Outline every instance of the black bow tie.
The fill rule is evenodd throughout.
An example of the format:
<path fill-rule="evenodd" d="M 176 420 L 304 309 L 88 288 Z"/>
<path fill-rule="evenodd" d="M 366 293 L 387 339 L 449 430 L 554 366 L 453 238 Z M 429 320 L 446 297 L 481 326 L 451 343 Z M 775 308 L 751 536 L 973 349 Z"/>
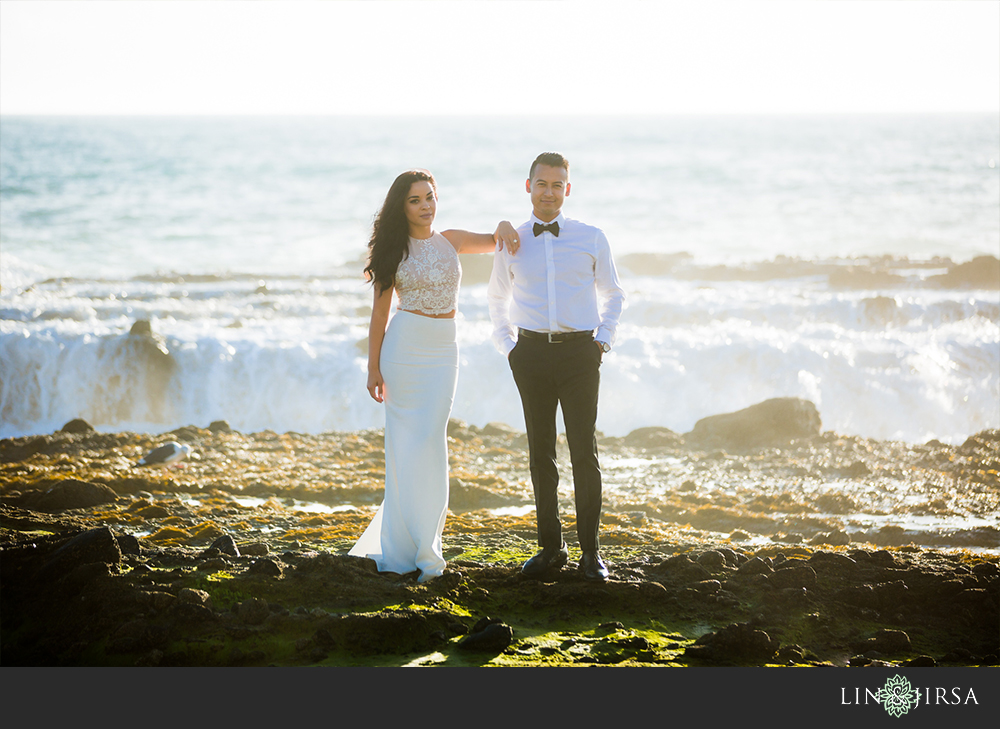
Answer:
<path fill-rule="evenodd" d="M 539 223 L 534 223 L 533 228 L 533 232 L 536 237 L 545 231 L 549 231 L 554 235 L 558 237 L 559 231 L 559 226 L 558 222 L 553 222 L 547 225 L 543 225 Z"/>

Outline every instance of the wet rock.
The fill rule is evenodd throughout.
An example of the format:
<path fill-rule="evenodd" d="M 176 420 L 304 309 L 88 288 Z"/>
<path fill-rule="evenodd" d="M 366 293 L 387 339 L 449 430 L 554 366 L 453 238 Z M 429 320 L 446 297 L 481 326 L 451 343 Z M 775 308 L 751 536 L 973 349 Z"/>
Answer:
<path fill-rule="evenodd" d="M 480 432 L 483 436 L 490 437 L 514 438 L 521 433 L 505 423 L 497 422 L 489 422 L 482 428 Z"/>
<path fill-rule="evenodd" d="M 723 586 L 719 580 L 706 580 L 694 584 L 690 589 L 692 589 L 700 593 L 707 594 L 713 594 L 719 592 Z"/>
<path fill-rule="evenodd" d="M 69 509 L 86 508 L 118 501 L 119 497 L 113 490 L 104 484 L 92 483 L 74 479 L 66 479 L 56 483 L 43 491 L 36 491 L 28 492 L 21 500 L 21 506 L 30 510 L 52 513 Z"/>
<path fill-rule="evenodd" d="M 197 567 L 199 571 L 211 573 L 227 569 L 231 566 L 227 560 L 219 555 L 218 551 L 211 548 L 202 553 L 201 557 L 204 559 Z"/>
<path fill-rule="evenodd" d="M 872 474 L 870 467 L 863 461 L 859 460 L 852 463 L 847 466 L 828 469 L 828 473 L 836 477 L 848 479 L 860 479 Z M 834 506 L 838 506 L 837 510 L 830 508 L 831 513 L 848 513 L 837 505 L 833 504 Z"/>
<path fill-rule="evenodd" d="M 179 599 L 172 604 L 168 610 L 168 615 L 180 625 L 193 626 L 213 622 L 217 619 L 213 610 L 206 605 L 195 601 L 187 602 Z"/>
<path fill-rule="evenodd" d="M 860 644 L 859 649 L 866 654 L 872 651 L 889 656 L 909 651 L 911 647 L 910 637 L 904 632 L 897 630 L 881 629 L 872 637 Z"/>
<path fill-rule="evenodd" d="M 847 266 L 831 271 L 828 276 L 829 285 L 833 288 L 866 289 L 888 288 L 902 285 L 906 283 L 906 279 L 898 274 L 883 270 L 874 270 L 866 266 Z"/>
<path fill-rule="evenodd" d="M 727 566 L 733 568 L 737 568 L 749 558 L 746 555 L 725 547 L 720 547 L 715 550 L 724 557 Z"/>
<path fill-rule="evenodd" d="M 769 577 L 769 581 L 772 586 L 778 589 L 789 588 L 814 588 L 817 580 L 816 571 L 807 565 L 793 565 L 786 567 L 782 567 L 774 571 Z"/>
<path fill-rule="evenodd" d="M 664 560 L 653 568 L 652 572 L 656 577 L 679 583 L 696 582 L 711 578 L 711 572 L 703 566 L 691 560 L 687 554 L 672 557 Z"/>
<path fill-rule="evenodd" d="M 848 556 L 858 564 L 862 564 L 886 568 L 896 567 L 897 563 L 896 559 L 891 552 L 881 549 L 874 552 L 863 550 L 857 550 L 850 552 Z"/>
<path fill-rule="evenodd" d="M 806 540 L 803 535 L 796 533 L 788 533 L 788 534 L 779 532 L 774 534 L 770 537 L 772 541 L 781 543 L 792 544 L 798 544 L 802 543 Z"/>
<path fill-rule="evenodd" d="M 211 609 L 213 606 L 212 599 L 208 592 L 202 590 L 190 588 L 183 588 L 178 592 L 177 599 L 182 602 L 204 606 Z"/>
<path fill-rule="evenodd" d="M 957 287 L 976 288 L 991 290 L 1000 290 L 1000 260 L 995 256 L 978 256 L 967 262 L 950 266 L 947 273 L 928 277 L 928 282 L 939 286 L 951 288 Z"/>
<path fill-rule="evenodd" d="M 465 651 L 487 652 L 497 654 L 507 649 L 513 640 L 513 629 L 498 619 L 486 618 L 479 621 L 473 628 L 468 635 L 459 642 L 459 647 Z"/>
<path fill-rule="evenodd" d="M 282 577 L 282 568 L 274 559 L 255 559 L 247 570 L 247 574 L 255 575 L 259 575 L 271 577 Z"/>
<path fill-rule="evenodd" d="M 158 590 L 140 591 L 136 594 L 136 600 L 139 605 L 150 608 L 157 611 L 169 609 L 179 598 L 174 594 Z"/>
<path fill-rule="evenodd" d="M 861 303 L 863 315 L 870 325 L 888 325 L 901 323 L 905 320 L 902 315 L 899 303 L 894 297 L 881 296 L 864 299 Z"/>
<path fill-rule="evenodd" d="M 815 545 L 844 546 L 851 544 L 851 538 L 847 533 L 841 530 L 835 530 L 818 534 L 808 541 L 809 543 Z"/>
<path fill-rule="evenodd" d="M 745 562 L 737 569 L 737 573 L 741 576 L 757 575 L 762 574 L 769 575 L 774 571 L 772 566 L 759 557 L 754 557 Z"/>
<path fill-rule="evenodd" d="M 112 350 L 112 356 L 121 361 L 121 374 L 113 375 L 101 404 L 101 415 L 115 420 L 127 420 L 144 415 L 162 421 L 166 410 L 170 382 L 178 366 L 163 337 L 154 332 L 149 320 L 136 320 L 126 336 L 115 338 L 108 343 Z"/>
<path fill-rule="evenodd" d="M 269 546 L 264 542 L 252 542 L 237 548 L 241 555 L 257 557 L 267 556 L 270 552 Z"/>
<path fill-rule="evenodd" d="M 210 549 L 215 549 L 220 553 L 235 557 L 240 557 L 240 552 L 232 536 L 228 535 L 223 535 L 219 537 L 211 544 Z"/>
<path fill-rule="evenodd" d="M 65 574 L 82 565 L 94 563 L 102 563 L 117 567 L 122 561 L 122 553 L 114 536 L 109 527 L 99 527 L 84 532 L 69 540 L 55 551 L 39 571 L 39 578 L 46 578 Z"/>
<path fill-rule="evenodd" d="M 973 574 L 983 578 L 991 578 L 1000 577 L 1000 567 L 996 564 L 989 562 L 981 562 L 973 566 L 972 570 Z"/>
<path fill-rule="evenodd" d="M 779 662 L 792 664 L 802 662 L 804 658 L 804 651 L 799 645 L 790 645 L 786 646 L 782 646 L 777 652 L 775 657 Z"/>
<path fill-rule="evenodd" d="M 88 422 L 86 420 L 77 418 L 68 422 L 61 428 L 59 432 L 64 433 L 77 434 L 94 432 L 93 426 Z"/>
<path fill-rule="evenodd" d="M 804 587 L 786 587 L 781 589 L 776 588 L 771 591 L 764 594 L 764 602 L 770 608 L 775 609 L 788 610 L 796 608 L 803 608 L 808 605 L 810 596 L 808 590 Z"/>
<path fill-rule="evenodd" d="M 835 599 L 846 604 L 862 608 L 875 609 L 878 605 L 878 600 L 872 586 L 866 584 L 864 585 L 854 585 L 841 589 L 834 594 Z"/>
<path fill-rule="evenodd" d="M 116 535 L 116 540 L 123 555 L 139 556 L 142 550 L 139 539 L 133 535 L 129 534 Z"/>
<path fill-rule="evenodd" d="M 387 654 L 400 654 L 441 648 L 445 636 L 455 632 L 454 617 L 444 611 L 402 609 L 398 610 L 386 610 L 373 614 L 353 614 L 331 619 L 324 627 L 336 638 L 339 647 L 360 655 Z"/>
<path fill-rule="evenodd" d="M 465 421 L 455 418 L 450 418 L 447 425 L 447 436 L 462 441 L 469 440 L 475 437 L 476 433 Z"/>
<path fill-rule="evenodd" d="M 852 557 L 836 552 L 827 552 L 819 551 L 810 556 L 808 561 L 815 571 L 830 572 L 846 572 L 851 573 L 858 568 L 858 562 Z"/>
<path fill-rule="evenodd" d="M 161 519 L 171 516 L 171 511 L 165 507 L 157 504 L 144 505 L 145 501 L 137 501 L 128 511 L 134 510 L 136 514 L 144 519 Z"/>
<path fill-rule="evenodd" d="M 162 627 L 152 625 L 148 620 L 140 618 L 123 623 L 113 634 L 109 648 L 112 652 L 129 653 L 146 651 L 160 653 L 156 663 L 135 664 L 139 665 L 157 665 L 159 660 L 162 660 L 162 653 L 155 647 L 161 645 L 168 635 Z"/>
<path fill-rule="evenodd" d="M 109 577 L 111 574 L 108 563 L 100 562 L 93 562 L 80 565 L 72 569 L 61 581 L 63 585 L 75 589 L 79 589 L 88 584 L 101 579 Z"/>
<path fill-rule="evenodd" d="M 743 450 L 771 446 L 786 445 L 793 440 L 818 436 L 821 428 L 821 421 L 818 411 L 813 403 L 799 398 L 774 398 L 736 412 L 710 416 L 697 421 L 692 431 L 684 436 L 686 443 L 702 448 L 729 448 Z"/>
<path fill-rule="evenodd" d="M 715 550 L 711 550 L 698 555 L 697 562 L 709 570 L 717 570 L 722 569 L 728 566 L 725 556 L 721 553 Z"/>
<path fill-rule="evenodd" d="M 779 643 L 762 630 L 756 629 L 745 623 L 736 623 L 728 626 L 719 631 L 706 634 L 686 649 L 685 655 L 692 658 L 709 659 L 716 662 L 755 663 L 764 663 L 773 658 L 779 647 Z"/>
<path fill-rule="evenodd" d="M 249 625 L 258 625 L 264 622 L 270 614 L 270 609 L 267 601 L 261 598 L 254 597 L 244 601 L 239 604 L 238 613 L 240 620 Z"/>
<path fill-rule="evenodd" d="M 472 511 L 485 508 L 496 508 L 524 503 L 521 497 L 513 497 L 500 493 L 478 484 L 468 482 L 453 476 L 449 483 L 449 508 L 455 511 Z"/>
<path fill-rule="evenodd" d="M 681 435 L 665 427 L 651 426 L 636 429 L 627 434 L 621 442 L 625 446 L 645 449 L 650 448 L 671 448 L 683 445 L 684 440 Z"/>
<path fill-rule="evenodd" d="M 7 463 L 13 463 L 25 460 L 36 454 L 44 451 L 50 442 L 47 436 L 27 436 L 29 437 L 12 438 L 0 440 L 0 462 Z"/>

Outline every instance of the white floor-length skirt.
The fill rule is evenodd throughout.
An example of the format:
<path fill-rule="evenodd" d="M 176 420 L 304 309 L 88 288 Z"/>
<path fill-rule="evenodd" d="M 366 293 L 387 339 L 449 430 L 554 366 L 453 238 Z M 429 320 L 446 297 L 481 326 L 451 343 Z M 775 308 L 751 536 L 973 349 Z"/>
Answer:
<path fill-rule="evenodd" d="M 376 515 L 349 554 L 374 559 L 380 572 L 407 573 L 420 569 L 420 582 L 442 575 L 446 565 L 442 551 L 442 536 L 448 504 L 449 488 L 447 428 L 456 390 L 458 371 L 457 329 L 455 319 L 436 319 L 399 310 L 389 322 L 380 355 L 380 368 L 385 384 L 385 495 Z"/>

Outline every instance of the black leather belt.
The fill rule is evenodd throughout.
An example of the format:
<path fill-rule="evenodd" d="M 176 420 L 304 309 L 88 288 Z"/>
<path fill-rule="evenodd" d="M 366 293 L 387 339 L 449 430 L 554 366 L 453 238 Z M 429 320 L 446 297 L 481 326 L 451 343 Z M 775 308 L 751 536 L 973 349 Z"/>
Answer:
<path fill-rule="evenodd" d="M 593 338 L 593 331 L 552 332 L 537 332 L 520 328 L 518 328 L 519 337 L 524 337 L 530 339 L 539 339 L 544 340 L 550 343 L 557 343 L 585 337 Z"/>

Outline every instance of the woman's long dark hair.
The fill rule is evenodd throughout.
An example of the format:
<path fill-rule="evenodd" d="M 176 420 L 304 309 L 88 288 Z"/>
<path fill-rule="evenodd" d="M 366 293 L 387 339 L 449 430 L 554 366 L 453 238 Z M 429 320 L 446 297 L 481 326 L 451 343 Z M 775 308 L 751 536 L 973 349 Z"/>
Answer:
<path fill-rule="evenodd" d="M 365 277 L 382 292 L 393 286 L 397 268 L 404 257 L 408 255 L 409 226 L 404 210 L 404 202 L 409 193 L 412 184 L 421 181 L 428 181 L 436 193 L 436 183 L 433 176 L 428 170 L 412 169 L 400 174 L 391 185 L 381 209 L 375 217 L 371 237 L 368 244 L 369 252 L 368 264 L 364 270 Z"/>

